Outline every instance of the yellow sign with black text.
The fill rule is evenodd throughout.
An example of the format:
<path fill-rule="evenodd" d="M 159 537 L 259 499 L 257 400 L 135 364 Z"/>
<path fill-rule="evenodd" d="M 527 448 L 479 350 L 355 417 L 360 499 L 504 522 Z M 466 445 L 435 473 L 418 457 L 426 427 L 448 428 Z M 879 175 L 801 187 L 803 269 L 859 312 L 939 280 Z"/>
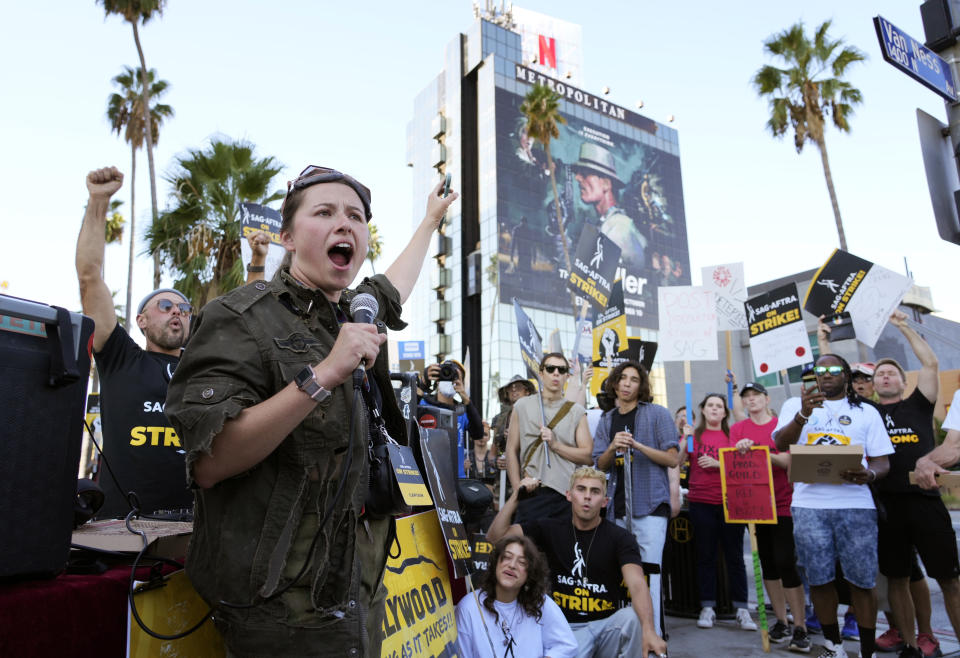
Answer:
<path fill-rule="evenodd" d="M 399 557 L 388 559 L 384 581 L 387 590 L 382 630 L 383 638 L 381 658 L 406 658 L 410 657 L 451 658 L 458 656 L 454 607 L 448 573 L 445 545 L 436 511 L 430 511 L 397 519 L 397 540 L 400 546 Z"/>

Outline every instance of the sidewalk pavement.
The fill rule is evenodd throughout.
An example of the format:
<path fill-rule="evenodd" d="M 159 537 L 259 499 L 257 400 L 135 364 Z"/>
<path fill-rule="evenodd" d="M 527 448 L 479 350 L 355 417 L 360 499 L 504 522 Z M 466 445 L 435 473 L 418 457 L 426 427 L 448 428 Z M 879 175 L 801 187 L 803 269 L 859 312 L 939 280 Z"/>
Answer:
<path fill-rule="evenodd" d="M 745 658 L 803 656 L 816 656 L 823 645 L 823 635 L 812 635 L 813 648 L 810 654 L 793 653 L 787 650 L 788 643 L 772 644 L 770 653 L 764 653 L 761 640 L 761 633 L 739 630 L 734 619 L 718 619 L 712 629 L 701 629 L 696 626 L 697 619 L 667 616 L 665 621 L 670 658 L 728 657 Z M 934 628 L 945 656 L 960 656 L 960 646 L 950 632 L 949 638 Z M 859 643 L 846 640 L 843 646 L 850 658 L 857 658 L 860 647 Z M 878 635 L 887 629 L 887 625 L 878 620 Z M 878 658 L 895 657 L 897 653 L 877 653 Z M 756 621 L 756 610 L 751 610 Z M 933 606 L 937 605 L 935 594 Z M 768 615 L 769 622 L 773 615 Z"/>
<path fill-rule="evenodd" d="M 780 656 L 803 656 L 786 650 L 787 642 L 772 645 L 770 654 L 763 652 L 760 632 L 740 631 L 733 619 L 718 619 L 712 629 L 699 629 L 696 625 L 696 618 L 666 616 L 665 621 L 669 654 L 673 658 L 710 656 L 710 658 Z M 960 647 L 944 608 L 943 596 L 937 581 L 927 578 L 931 594 L 932 613 L 931 626 L 945 656 L 960 657 Z M 744 558 L 748 576 L 751 580 L 748 584 L 749 602 L 753 619 L 759 623 L 756 610 L 756 590 L 752 582 L 752 570 L 749 541 L 745 536 Z M 809 656 L 816 656 L 823 645 L 823 635 L 816 634 L 811 636 L 813 648 Z M 859 643 L 846 640 L 844 646 L 850 658 L 856 658 L 860 648 Z M 960 511 L 951 511 L 952 522 L 960 543 Z M 877 637 L 889 628 L 883 614 L 879 614 L 877 622 Z M 895 657 L 897 653 L 877 653 L 878 658 Z M 841 625 L 846 607 L 840 606 L 838 616 Z M 768 625 L 774 621 L 772 614 L 768 613 Z"/>

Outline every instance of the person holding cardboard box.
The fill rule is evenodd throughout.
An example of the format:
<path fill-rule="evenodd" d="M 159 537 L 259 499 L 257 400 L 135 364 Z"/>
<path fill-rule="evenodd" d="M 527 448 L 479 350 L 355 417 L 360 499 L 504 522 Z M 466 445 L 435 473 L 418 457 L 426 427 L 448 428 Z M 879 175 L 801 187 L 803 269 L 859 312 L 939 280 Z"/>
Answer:
<path fill-rule="evenodd" d="M 796 482 L 791 509 L 794 525 L 794 536 L 799 560 L 804 566 L 810 585 L 815 612 L 822 625 L 826 649 L 821 657 L 845 656 L 837 620 L 838 595 L 835 586 L 835 563 L 839 558 L 845 580 L 849 583 L 860 632 L 861 655 L 867 658 L 875 651 L 877 548 L 877 512 L 869 484 L 885 476 L 889 469 L 888 457 L 894 450 L 879 414 L 874 407 L 864 402 L 852 387 L 852 374 L 849 364 L 838 355 L 824 354 L 815 363 L 816 386 L 803 386 L 801 397 L 790 398 L 783 405 L 774 436 L 778 450 L 785 451 L 792 445 L 821 446 L 861 446 L 865 456 L 858 467 L 840 471 L 842 483 Z"/>
<path fill-rule="evenodd" d="M 901 655 L 936 655 L 939 643 L 932 634 L 928 617 L 919 620 L 919 633 L 914 632 L 915 607 L 911 594 L 910 577 L 914 551 L 918 552 L 929 576 L 937 579 L 943 593 L 945 607 L 956 633 L 960 635 L 960 561 L 950 515 L 937 490 L 923 489 L 910 483 L 909 476 L 919 458 L 934 449 L 933 413 L 939 391 L 938 360 L 930 346 L 907 322 L 907 314 L 895 310 L 889 321 L 903 333 L 921 364 L 916 386 L 909 396 L 905 396 L 906 374 L 898 361 L 884 357 L 876 363 L 873 381 L 879 400 L 877 407 L 895 449 L 890 458 L 890 473 L 877 487 L 881 504 L 886 508 L 886 518 L 880 519 L 878 552 L 880 572 L 889 579 L 889 599 L 897 628 L 907 649 Z M 929 590 L 917 593 L 926 597 L 925 608 L 929 610 Z"/>

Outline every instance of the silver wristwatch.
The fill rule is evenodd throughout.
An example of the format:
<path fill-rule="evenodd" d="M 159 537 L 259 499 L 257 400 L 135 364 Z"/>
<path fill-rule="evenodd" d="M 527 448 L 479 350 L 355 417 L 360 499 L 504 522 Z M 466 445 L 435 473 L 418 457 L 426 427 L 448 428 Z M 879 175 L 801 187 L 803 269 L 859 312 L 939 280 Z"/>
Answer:
<path fill-rule="evenodd" d="M 312 366 L 306 366 L 298 372 L 294 379 L 298 389 L 304 392 L 312 399 L 317 402 L 324 402 L 332 393 L 319 384 Z"/>

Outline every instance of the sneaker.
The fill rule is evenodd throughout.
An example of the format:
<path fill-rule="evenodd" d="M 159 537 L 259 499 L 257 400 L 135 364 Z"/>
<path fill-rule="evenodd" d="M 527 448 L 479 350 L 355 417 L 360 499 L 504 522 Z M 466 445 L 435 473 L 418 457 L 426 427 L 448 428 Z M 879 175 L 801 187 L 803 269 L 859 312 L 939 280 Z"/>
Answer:
<path fill-rule="evenodd" d="M 782 622 L 777 620 L 773 627 L 769 629 L 768 634 L 769 639 L 771 642 L 778 643 L 783 641 L 791 637 L 791 634 L 787 625 Z"/>
<path fill-rule="evenodd" d="M 736 623 L 741 630 L 756 631 L 758 627 L 751 617 L 749 611 L 745 608 L 739 608 L 736 613 Z"/>
<path fill-rule="evenodd" d="M 898 658 L 922 658 L 924 654 L 917 648 L 908 646 L 904 646 L 898 654 Z"/>
<path fill-rule="evenodd" d="M 842 640 L 839 644 L 835 645 L 829 640 L 824 639 L 824 646 L 818 656 L 818 658 L 847 658 L 847 654 L 843 648 L 843 644 Z"/>
<path fill-rule="evenodd" d="M 876 638 L 876 647 L 878 651 L 887 652 L 898 651 L 904 647 L 904 641 L 899 631 L 895 628 L 891 628 L 886 631 Z"/>
<path fill-rule="evenodd" d="M 805 622 L 808 634 L 820 634 L 822 631 L 822 627 L 811 606 L 807 612 Z"/>
<path fill-rule="evenodd" d="M 812 644 L 806 631 L 800 627 L 794 627 L 792 638 L 788 646 L 788 650 L 803 653 L 810 653 Z"/>
<path fill-rule="evenodd" d="M 698 628 L 712 628 L 716 619 L 716 615 L 712 607 L 706 606 L 702 608 L 697 624 Z"/>
<path fill-rule="evenodd" d="M 844 616 L 844 623 L 841 632 L 841 639 L 846 640 L 859 641 L 859 629 L 854 615 L 848 612 Z"/>
<path fill-rule="evenodd" d="M 943 655 L 938 640 L 930 634 L 924 633 L 918 633 L 917 638 L 918 647 L 925 658 L 935 658 Z"/>

